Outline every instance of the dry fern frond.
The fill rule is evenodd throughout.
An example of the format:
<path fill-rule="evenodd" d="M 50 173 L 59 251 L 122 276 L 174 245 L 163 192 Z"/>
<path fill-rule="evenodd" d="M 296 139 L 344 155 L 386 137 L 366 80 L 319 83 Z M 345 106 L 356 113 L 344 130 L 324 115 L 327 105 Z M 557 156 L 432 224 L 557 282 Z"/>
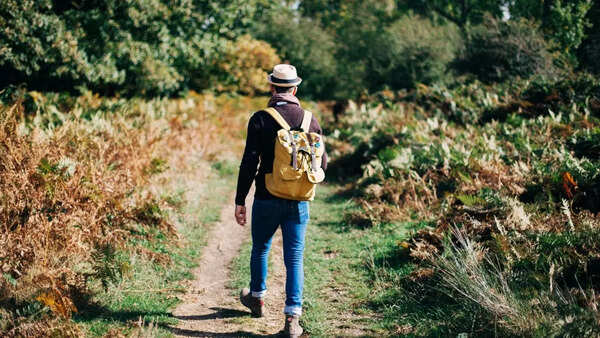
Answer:
<path fill-rule="evenodd" d="M 233 105 L 229 99 L 208 94 L 201 96 L 193 93 L 186 99 L 129 100 L 101 98 L 90 93 L 74 99 L 72 111 L 61 111 L 52 100 L 39 93 L 34 93 L 40 108 L 38 112 L 26 112 L 22 100 L 10 107 L 0 105 L 0 248 L 0 303 L 23 302 L 40 302 L 50 309 L 53 317 L 69 318 L 75 307 L 77 295 L 88 293 L 88 279 L 100 280 L 105 286 L 120 279 L 129 267 L 115 255 L 136 233 L 132 228 L 155 227 L 176 241 L 176 230 L 163 213 L 148 207 L 146 203 L 151 200 L 160 210 L 167 207 L 164 202 L 146 189 L 151 179 L 168 173 L 168 167 L 183 167 L 191 163 L 190 154 L 194 154 L 198 159 L 221 156 L 228 151 L 241 151 L 243 144 L 222 142 L 221 138 L 237 139 L 237 132 L 247 121 L 238 110 L 265 104 L 262 99 L 241 98 Z M 10 320 L 9 332 L 26 336 L 48 336 L 56 323 L 51 320 L 38 326 Z M 51 111 L 55 120 L 45 110 Z M 81 270 L 75 266 L 89 267 Z M 154 258 L 164 260 L 161 255 Z"/>

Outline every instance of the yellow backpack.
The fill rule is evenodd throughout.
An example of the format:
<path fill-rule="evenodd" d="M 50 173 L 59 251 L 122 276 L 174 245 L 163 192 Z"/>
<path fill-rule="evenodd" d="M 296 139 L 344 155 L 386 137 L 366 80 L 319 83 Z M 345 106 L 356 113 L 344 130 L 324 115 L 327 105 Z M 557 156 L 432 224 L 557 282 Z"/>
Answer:
<path fill-rule="evenodd" d="M 272 195 L 286 199 L 302 201 L 309 201 L 314 199 L 316 185 L 324 180 L 325 174 L 321 166 L 322 157 L 324 153 L 324 147 L 322 136 L 317 133 L 309 132 L 312 115 L 310 111 L 305 111 L 300 131 L 292 130 L 283 117 L 273 108 L 264 109 L 275 119 L 282 128 L 277 133 L 275 143 L 273 169 L 272 173 L 266 174 L 265 179 L 266 188 Z"/>

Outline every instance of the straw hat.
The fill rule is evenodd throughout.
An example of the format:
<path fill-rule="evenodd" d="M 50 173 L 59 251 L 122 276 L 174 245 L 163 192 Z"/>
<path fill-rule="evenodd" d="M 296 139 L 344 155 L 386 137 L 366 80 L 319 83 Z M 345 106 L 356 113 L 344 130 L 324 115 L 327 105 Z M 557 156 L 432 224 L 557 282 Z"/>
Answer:
<path fill-rule="evenodd" d="M 267 80 L 270 83 L 276 86 L 283 87 L 290 87 L 297 86 L 301 83 L 302 79 L 298 77 L 296 69 L 293 65 L 285 64 L 279 64 L 274 66 L 272 73 L 268 75 Z"/>

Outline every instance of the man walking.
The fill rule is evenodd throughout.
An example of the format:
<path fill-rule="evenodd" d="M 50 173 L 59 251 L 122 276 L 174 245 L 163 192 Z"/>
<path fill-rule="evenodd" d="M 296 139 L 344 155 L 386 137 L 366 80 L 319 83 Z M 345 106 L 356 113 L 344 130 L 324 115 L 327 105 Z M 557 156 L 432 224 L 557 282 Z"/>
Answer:
<path fill-rule="evenodd" d="M 309 202 L 305 200 L 296 200 L 277 197 L 270 193 L 265 182 L 265 177 L 272 174 L 275 155 L 275 144 L 281 125 L 286 123 L 291 130 L 297 130 L 302 126 L 308 125 L 305 113 L 295 95 L 302 80 L 298 76 L 294 66 L 285 64 L 276 65 L 267 79 L 271 86 L 272 96 L 267 106 L 276 110 L 271 113 L 262 110 L 253 114 L 249 122 L 245 149 L 240 167 L 237 188 L 235 212 L 236 221 L 243 227 L 246 223 L 246 215 L 245 200 L 253 181 L 255 182 L 255 194 L 252 209 L 252 248 L 250 265 L 251 273 L 250 287 L 242 290 L 240 296 L 241 303 L 249 308 L 254 316 L 261 317 L 263 313 L 267 274 L 267 261 L 273 235 L 281 225 L 286 273 L 286 298 L 284 312 L 286 317 L 284 331 L 288 337 L 299 337 L 303 331 L 299 323 L 299 319 L 302 312 L 302 298 L 304 277 L 303 266 L 303 256 L 306 228 L 309 218 Z M 322 131 L 318 121 L 312 116 L 307 132 L 313 132 L 321 135 Z M 321 160 L 321 169 L 326 169 L 327 157 L 324 151 Z M 277 121 L 274 117 L 278 114 L 286 121 Z M 308 140 L 312 148 L 312 141 L 309 134 Z M 311 162 L 315 163 L 314 150 Z"/>

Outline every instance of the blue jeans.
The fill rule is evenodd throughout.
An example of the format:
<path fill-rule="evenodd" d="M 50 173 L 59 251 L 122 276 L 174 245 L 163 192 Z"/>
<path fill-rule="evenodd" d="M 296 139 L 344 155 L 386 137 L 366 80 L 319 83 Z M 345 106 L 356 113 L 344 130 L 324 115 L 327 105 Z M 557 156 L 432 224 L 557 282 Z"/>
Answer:
<path fill-rule="evenodd" d="M 309 217 L 309 203 L 305 201 L 295 201 L 276 198 L 271 200 L 263 200 L 255 199 L 252 208 L 252 247 L 250 267 L 251 271 L 250 289 L 254 297 L 261 297 L 265 295 L 268 263 L 267 261 L 273 235 L 281 224 L 283 242 L 284 260 L 286 268 L 286 299 L 284 313 L 292 315 L 302 313 L 302 298 L 304 277 L 303 264 L 303 256 L 306 228 Z"/>

